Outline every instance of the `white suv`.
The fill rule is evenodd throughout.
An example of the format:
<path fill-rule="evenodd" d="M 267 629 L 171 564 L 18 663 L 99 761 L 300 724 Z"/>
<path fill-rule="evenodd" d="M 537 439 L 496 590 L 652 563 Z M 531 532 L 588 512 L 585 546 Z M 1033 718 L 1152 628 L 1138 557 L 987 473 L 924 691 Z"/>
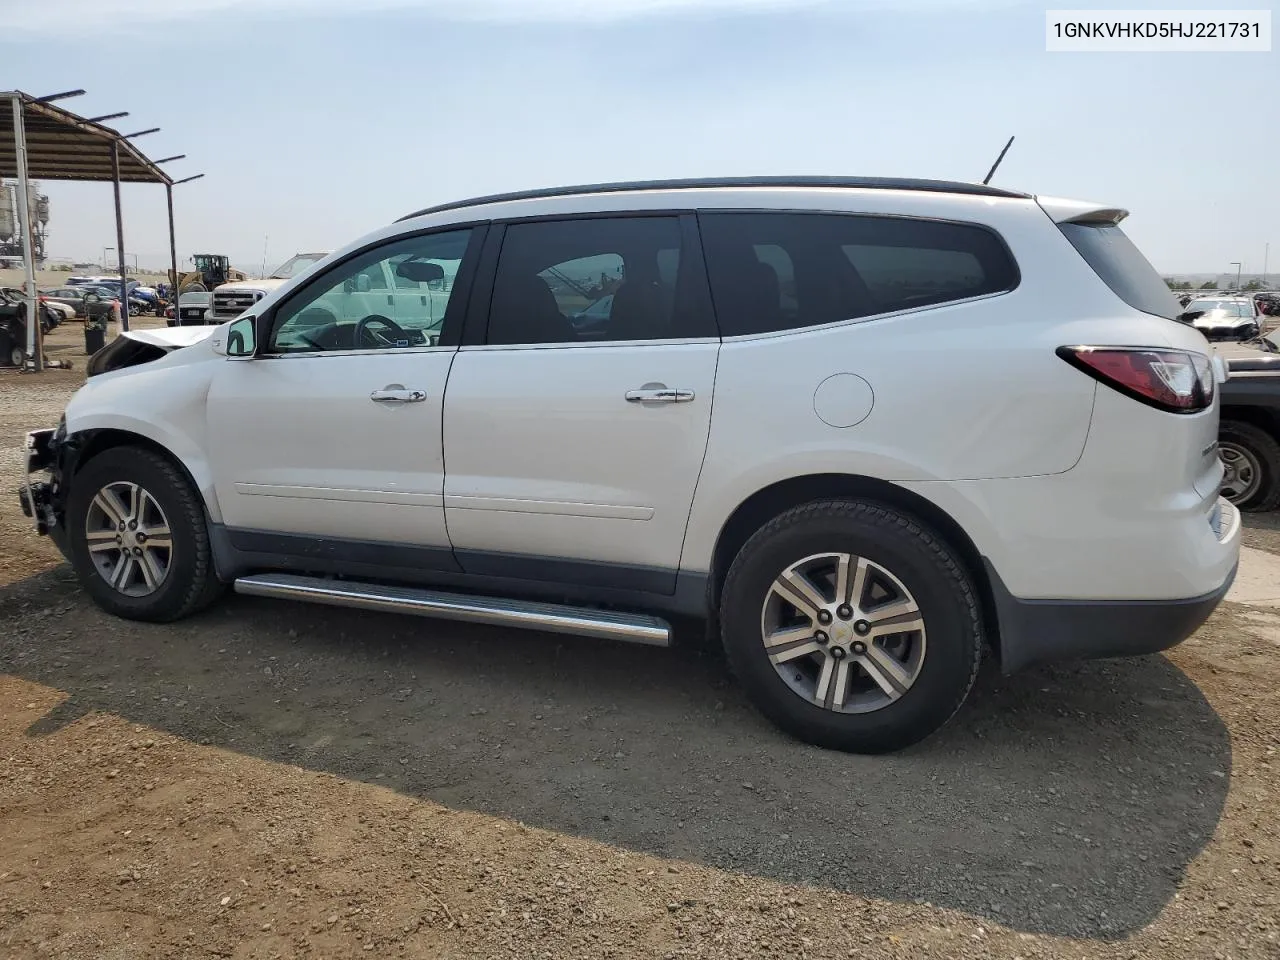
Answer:
<path fill-rule="evenodd" d="M 197 611 L 230 584 L 243 593 L 668 645 L 671 615 L 699 615 L 718 629 L 732 667 L 754 703 L 781 727 L 814 744 L 865 752 L 899 749 L 939 728 L 966 699 L 986 644 L 1007 672 L 1054 660 L 1150 653 L 1180 642 L 1205 620 L 1231 584 L 1239 555 L 1239 513 L 1219 496 L 1217 385 L 1225 376 L 1201 333 L 1176 321 L 1177 301 L 1119 227 L 1124 210 L 953 182 L 817 178 L 607 184 L 484 198 L 420 211 L 323 259 L 199 342 L 170 351 L 131 342 L 74 396 L 58 429 L 32 433 L 25 507 L 58 542 L 96 603 L 122 617 L 165 622 Z M 360 278 L 374 271 L 406 295 L 374 303 Z"/>

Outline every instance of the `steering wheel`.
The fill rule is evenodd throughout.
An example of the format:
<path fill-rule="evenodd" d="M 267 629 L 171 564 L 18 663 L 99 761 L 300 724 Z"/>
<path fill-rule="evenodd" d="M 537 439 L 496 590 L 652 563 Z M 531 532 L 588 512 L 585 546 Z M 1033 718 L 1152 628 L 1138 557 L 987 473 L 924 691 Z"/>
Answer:
<path fill-rule="evenodd" d="M 360 349 L 367 339 L 372 348 L 397 346 L 397 341 L 406 342 L 410 339 L 408 333 L 394 321 L 387 317 L 375 314 L 364 317 L 356 325 L 354 336 L 356 349 Z M 389 334 L 375 329 L 369 329 L 374 324 L 385 327 Z"/>

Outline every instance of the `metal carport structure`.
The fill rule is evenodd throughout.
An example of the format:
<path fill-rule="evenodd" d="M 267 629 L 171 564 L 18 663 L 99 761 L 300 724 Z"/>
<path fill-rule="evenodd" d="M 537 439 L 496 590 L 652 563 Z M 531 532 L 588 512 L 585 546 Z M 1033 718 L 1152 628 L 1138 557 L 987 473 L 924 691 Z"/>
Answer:
<path fill-rule="evenodd" d="M 178 278 L 172 187 L 202 175 L 173 180 L 158 164 L 184 158 L 183 154 L 152 161 L 131 143 L 131 139 L 160 130 L 154 127 L 123 135 L 101 123 L 129 115 L 125 111 L 86 119 L 51 102 L 85 93 L 77 90 L 39 98 L 19 91 L 0 93 L 0 100 L 9 99 L 11 110 L 0 109 L 0 176 L 17 178 L 19 225 L 23 248 L 27 299 L 27 360 L 37 371 L 43 368 L 42 335 L 39 321 L 28 185 L 30 179 L 112 182 L 114 190 L 118 269 L 122 284 L 121 329 L 128 330 L 128 288 L 120 193 L 120 183 L 154 183 L 166 186 L 172 277 Z"/>

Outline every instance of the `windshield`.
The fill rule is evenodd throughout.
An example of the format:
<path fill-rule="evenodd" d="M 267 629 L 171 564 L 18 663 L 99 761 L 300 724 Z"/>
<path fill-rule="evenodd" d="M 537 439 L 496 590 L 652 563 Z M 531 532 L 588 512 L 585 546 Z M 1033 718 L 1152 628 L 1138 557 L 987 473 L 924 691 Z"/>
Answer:
<path fill-rule="evenodd" d="M 326 254 L 298 254 L 281 266 L 269 276 L 273 279 L 290 279 L 324 258 Z"/>
<path fill-rule="evenodd" d="M 1251 306 L 1244 302 L 1201 300 L 1189 303 L 1186 308 L 1186 312 L 1203 311 L 1204 319 L 1211 319 L 1251 317 L 1253 313 Z"/>

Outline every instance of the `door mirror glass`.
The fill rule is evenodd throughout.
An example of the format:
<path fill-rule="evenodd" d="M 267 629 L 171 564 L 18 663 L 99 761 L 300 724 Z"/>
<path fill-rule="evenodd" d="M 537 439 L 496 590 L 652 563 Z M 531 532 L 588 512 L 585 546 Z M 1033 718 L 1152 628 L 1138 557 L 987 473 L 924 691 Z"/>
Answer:
<path fill-rule="evenodd" d="M 84 298 L 87 303 L 96 303 L 100 302 L 101 298 L 96 294 L 92 293 L 87 293 Z"/>
<path fill-rule="evenodd" d="M 228 329 L 227 337 L 226 356 L 231 357 L 237 357 L 241 358 L 252 357 L 256 351 L 256 317 L 247 316 L 239 319 L 232 323 Z"/>

